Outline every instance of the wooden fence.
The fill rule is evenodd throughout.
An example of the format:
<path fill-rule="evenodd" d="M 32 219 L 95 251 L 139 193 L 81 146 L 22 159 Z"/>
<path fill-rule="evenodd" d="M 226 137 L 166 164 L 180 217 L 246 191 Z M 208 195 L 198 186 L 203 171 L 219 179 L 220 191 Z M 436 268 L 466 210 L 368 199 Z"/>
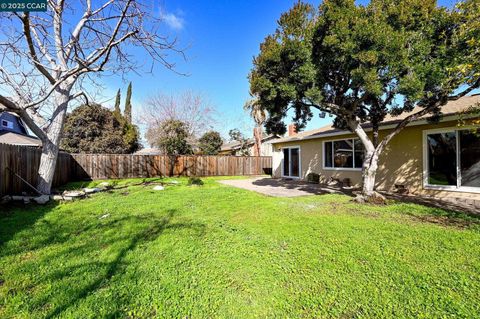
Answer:
<path fill-rule="evenodd" d="M 75 160 L 76 164 L 74 175 L 78 178 L 105 179 L 168 176 L 171 171 L 174 176 L 224 176 L 247 175 L 256 175 L 265 174 L 272 166 L 272 161 L 271 157 L 248 157 L 226 156 L 177 156 L 173 162 L 168 156 L 158 155 L 124 155 L 76 154 L 72 154 L 72 158 Z"/>
<path fill-rule="evenodd" d="M 0 144 L 0 195 L 7 194 L 19 194 L 24 191 L 31 193 L 35 191 L 17 176 L 19 176 L 33 186 L 37 185 L 38 179 L 37 174 L 40 162 L 41 153 L 41 149 L 37 147 L 32 147 L 4 144 Z M 72 164 L 71 155 L 64 152 L 60 152 L 58 159 L 54 177 L 53 185 L 56 186 L 62 185 L 74 179 L 71 168 Z"/>
<path fill-rule="evenodd" d="M 131 178 L 139 178 L 168 176 L 172 172 L 174 176 L 225 176 L 270 174 L 272 166 L 272 158 L 268 156 L 258 157 L 214 156 L 179 156 L 173 161 L 167 156 L 159 155 L 71 154 L 61 152 L 57 164 L 53 185 L 58 186 L 70 181 L 104 179 Z M 33 185 L 37 185 L 37 172 L 39 165 L 41 153 L 40 148 L 0 144 L 0 195 L 7 194 L 17 194 L 23 191 L 32 192 L 31 188 L 17 176 L 20 176 L 29 183 Z"/>

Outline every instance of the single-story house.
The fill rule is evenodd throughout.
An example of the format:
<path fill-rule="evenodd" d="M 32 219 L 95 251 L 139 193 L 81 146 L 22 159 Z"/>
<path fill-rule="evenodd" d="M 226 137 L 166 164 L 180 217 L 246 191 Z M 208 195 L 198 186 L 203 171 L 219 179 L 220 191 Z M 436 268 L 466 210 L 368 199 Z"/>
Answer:
<path fill-rule="evenodd" d="M 268 135 L 263 132 L 261 141 L 260 148 L 259 156 L 273 156 L 273 150 L 272 141 L 279 137 L 276 135 Z M 235 141 L 223 144 L 219 153 L 219 155 L 232 155 L 236 156 L 240 155 L 241 142 Z M 248 156 L 254 156 L 255 152 L 255 141 L 254 137 L 247 140 Z"/>
<path fill-rule="evenodd" d="M 392 139 L 380 157 L 376 180 L 376 186 L 378 190 L 394 192 L 400 189 L 407 190 L 412 194 L 430 195 L 440 198 L 465 198 L 465 200 L 480 199 L 480 128 L 459 126 L 459 117 L 461 113 L 480 102 L 480 94 L 464 97 L 456 101 L 451 101 L 442 108 L 443 117 L 436 125 L 428 122 L 427 115 L 411 123 Z M 272 141 L 273 149 L 273 177 L 306 179 L 308 173 L 318 173 L 322 182 L 328 182 L 334 179 L 342 181 L 348 179 L 353 186 L 361 186 L 363 151 L 363 147 L 356 135 L 327 125 L 318 129 L 298 133 Z M 381 138 L 391 131 L 399 121 L 409 115 L 409 113 L 394 117 L 389 115 L 381 125 L 379 134 Z M 367 123 L 364 130 L 372 132 Z M 416 112 L 420 108 L 416 108 L 411 112 Z"/>
<path fill-rule="evenodd" d="M 29 135 L 25 125 L 18 115 L 10 112 L 0 112 L 0 143 L 7 144 L 19 145 L 24 146 L 41 146 L 42 144 L 41 140 L 34 136 Z"/>

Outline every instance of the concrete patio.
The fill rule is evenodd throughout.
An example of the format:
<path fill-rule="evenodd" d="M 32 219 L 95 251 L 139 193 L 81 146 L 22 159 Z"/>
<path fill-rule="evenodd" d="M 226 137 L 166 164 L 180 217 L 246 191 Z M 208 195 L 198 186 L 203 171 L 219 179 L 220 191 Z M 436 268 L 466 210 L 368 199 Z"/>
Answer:
<path fill-rule="evenodd" d="M 250 179 L 230 180 L 226 180 L 220 181 L 220 183 L 231 186 L 254 191 L 266 195 L 276 197 L 294 197 L 311 195 L 334 194 L 341 194 L 352 195 L 351 190 L 345 190 L 340 188 L 317 184 L 313 184 L 302 181 L 289 179 L 275 179 L 267 177 L 255 177 Z"/>
<path fill-rule="evenodd" d="M 248 179 L 228 180 L 219 181 L 220 183 L 231 186 L 257 192 L 268 196 L 279 197 L 293 197 L 313 195 L 332 194 L 342 194 L 354 197 L 353 193 L 356 189 L 343 188 L 336 186 L 329 186 L 321 184 L 314 184 L 299 180 L 287 179 L 278 179 L 262 176 L 260 177 L 253 177 Z M 475 201 L 471 203 L 453 199 L 451 200 L 444 200 L 432 197 L 422 196 L 412 194 L 408 195 L 395 194 L 384 192 L 380 192 L 389 199 L 404 202 L 414 203 L 432 207 L 441 208 L 454 211 L 464 212 L 478 216 L 480 211 L 480 201 Z"/>

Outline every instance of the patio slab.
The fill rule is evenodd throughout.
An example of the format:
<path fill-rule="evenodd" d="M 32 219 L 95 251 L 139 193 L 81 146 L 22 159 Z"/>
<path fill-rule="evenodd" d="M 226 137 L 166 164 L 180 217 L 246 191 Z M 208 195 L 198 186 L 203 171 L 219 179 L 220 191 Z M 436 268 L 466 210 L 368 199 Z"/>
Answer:
<path fill-rule="evenodd" d="M 317 184 L 311 184 L 303 181 L 280 179 L 276 179 L 265 177 L 255 177 L 255 178 L 236 180 L 227 180 L 219 181 L 220 183 L 231 186 L 257 192 L 266 195 L 276 197 L 294 197 L 311 195 L 332 194 L 348 194 L 347 192 Z"/>
<path fill-rule="evenodd" d="M 218 181 L 223 184 L 256 192 L 269 196 L 278 197 L 293 197 L 313 195 L 332 194 L 341 194 L 353 196 L 352 190 L 343 188 L 318 184 L 313 184 L 298 180 L 278 179 L 263 176 L 261 177 L 255 177 L 247 179 Z M 478 201 L 475 201 L 475 204 L 471 204 L 457 200 L 445 200 L 417 195 L 406 195 L 394 194 L 386 192 L 380 192 L 389 199 L 418 204 L 460 212 L 479 216 L 480 209 L 476 206 Z"/>

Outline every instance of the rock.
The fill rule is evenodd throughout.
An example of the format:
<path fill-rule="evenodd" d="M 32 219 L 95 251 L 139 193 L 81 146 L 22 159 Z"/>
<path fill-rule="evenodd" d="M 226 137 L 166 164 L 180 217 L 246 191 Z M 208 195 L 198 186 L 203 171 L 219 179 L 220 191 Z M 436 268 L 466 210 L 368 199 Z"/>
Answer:
<path fill-rule="evenodd" d="M 38 204 L 43 205 L 49 202 L 50 200 L 50 196 L 48 195 L 43 195 L 33 198 L 34 199 L 32 200 Z"/>
<path fill-rule="evenodd" d="M 11 200 L 16 201 L 23 201 L 24 197 L 25 196 L 19 196 L 15 195 L 10 197 L 13 199 Z"/>
<path fill-rule="evenodd" d="M 357 194 L 355 198 L 352 201 L 359 203 L 367 203 L 377 205 L 385 205 L 386 203 L 386 198 L 381 194 L 377 192 L 373 192 L 371 196 L 365 196 L 361 194 Z"/>
<path fill-rule="evenodd" d="M 99 192 L 102 190 L 99 188 L 84 188 L 83 190 L 86 194 L 90 194 Z"/>
<path fill-rule="evenodd" d="M 63 194 L 64 197 L 81 198 L 85 196 L 85 192 L 81 191 L 65 191 Z"/>
<path fill-rule="evenodd" d="M 23 200 L 24 204 L 29 204 L 31 199 L 29 199 L 31 198 L 26 196 L 22 198 L 24 199 Z"/>
<path fill-rule="evenodd" d="M 179 184 L 179 182 L 175 180 L 174 181 L 170 181 L 171 184 Z"/>
<path fill-rule="evenodd" d="M 108 182 L 102 182 L 97 185 L 97 186 L 103 189 L 111 189 L 113 186 Z"/>
<path fill-rule="evenodd" d="M 55 201 L 60 201 L 64 200 L 63 196 L 61 195 L 53 195 L 52 194 L 51 199 Z"/>
<path fill-rule="evenodd" d="M 160 191 L 165 189 L 166 188 L 160 185 L 158 185 L 154 187 L 153 190 Z"/>
<path fill-rule="evenodd" d="M 68 201 L 72 201 L 72 200 L 84 198 L 86 194 L 82 191 L 65 191 L 63 194 L 63 200 Z"/>
<path fill-rule="evenodd" d="M 366 201 L 365 202 L 365 197 L 359 194 L 358 193 L 354 199 L 352 199 L 353 202 L 360 203 L 365 203 Z"/>
<path fill-rule="evenodd" d="M 2 204 L 6 204 L 10 202 L 11 200 L 12 202 L 12 197 L 10 195 L 7 195 L 3 196 L 0 202 Z"/>

